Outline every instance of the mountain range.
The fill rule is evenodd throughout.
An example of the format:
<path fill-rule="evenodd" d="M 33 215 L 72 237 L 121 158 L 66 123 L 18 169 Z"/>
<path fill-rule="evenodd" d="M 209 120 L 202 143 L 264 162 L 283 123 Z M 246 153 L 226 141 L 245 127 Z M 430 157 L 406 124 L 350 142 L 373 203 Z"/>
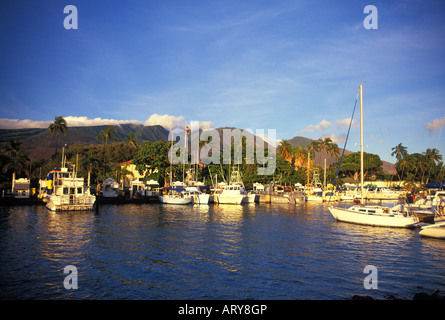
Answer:
<path fill-rule="evenodd" d="M 11 140 L 17 140 L 22 143 L 21 147 L 23 151 L 27 152 L 31 160 L 35 160 L 41 158 L 48 158 L 54 154 L 55 148 L 55 137 L 50 135 L 48 128 L 32 128 L 28 129 L 0 129 L 0 145 Z M 132 132 L 140 144 L 144 141 L 154 142 L 159 140 L 168 141 L 168 137 L 169 131 L 160 125 L 148 126 L 133 124 L 115 125 L 117 141 L 123 141 Z M 69 127 L 66 135 L 59 135 L 59 140 L 58 144 L 60 149 L 65 144 L 70 145 L 76 143 L 80 144 L 93 145 L 101 144 L 101 141 L 96 138 L 100 131 L 106 128 L 106 124 L 101 126 Z M 305 137 L 297 136 L 288 140 L 292 147 L 302 146 L 307 147 L 313 140 Z M 395 173 L 395 165 L 389 162 L 383 161 L 383 171 L 391 174 Z M 325 158 L 327 166 L 337 162 L 338 157 L 329 155 Z M 324 166 L 324 157 L 322 160 L 319 153 L 315 155 L 315 165 Z M 231 129 L 236 129 L 226 127 L 216 129 L 219 133 L 222 140 L 222 130 L 226 128 Z M 353 152 L 345 149 L 345 155 Z"/>

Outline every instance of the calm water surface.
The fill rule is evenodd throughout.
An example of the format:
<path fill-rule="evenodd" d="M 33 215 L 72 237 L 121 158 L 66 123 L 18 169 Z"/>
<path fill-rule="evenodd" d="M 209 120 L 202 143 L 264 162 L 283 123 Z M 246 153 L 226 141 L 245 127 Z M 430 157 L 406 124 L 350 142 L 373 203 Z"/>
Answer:
<path fill-rule="evenodd" d="M 98 213 L 52 213 L 43 206 L 0 207 L 0 299 L 275 299 L 348 299 L 355 295 L 369 295 L 376 299 L 384 299 L 391 295 L 401 299 L 412 299 L 416 292 L 434 293 L 435 289 L 445 293 L 445 241 L 420 237 L 417 230 L 381 228 L 353 225 L 335 221 L 328 211 L 326 205 L 305 203 L 294 205 L 267 204 L 184 206 L 149 204 L 139 205 L 102 205 Z M 75 265 L 78 271 L 78 290 L 66 290 L 62 282 L 67 275 L 63 271 L 66 265 Z M 366 290 L 363 284 L 366 275 L 363 270 L 369 264 L 378 269 L 378 289 Z"/>

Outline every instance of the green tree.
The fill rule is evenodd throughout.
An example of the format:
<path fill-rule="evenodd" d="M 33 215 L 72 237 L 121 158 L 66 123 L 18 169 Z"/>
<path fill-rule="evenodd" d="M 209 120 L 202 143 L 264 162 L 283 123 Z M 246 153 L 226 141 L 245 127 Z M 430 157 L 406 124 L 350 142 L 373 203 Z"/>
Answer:
<path fill-rule="evenodd" d="M 346 155 L 343 160 L 339 171 L 343 175 L 352 177 L 357 180 L 360 172 L 360 152 L 357 152 Z M 364 157 L 366 160 L 366 164 L 363 169 L 364 173 L 364 177 L 368 176 L 371 172 L 376 175 L 382 175 L 383 171 L 382 167 L 383 163 L 378 155 L 364 152 Z"/>
<path fill-rule="evenodd" d="M 132 132 L 126 137 L 125 138 L 125 142 L 129 145 L 137 149 L 138 149 L 138 142 L 134 132 Z"/>
<path fill-rule="evenodd" d="M 50 124 L 48 128 L 51 135 L 55 135 L 56 139 L 55 155 L 56 153 L 57 155 L 58 147 L 58 138 L 59 134 L 67 135 L 67 123 L 63 116 L 58 116 L 57 118 L 56 116 L 54 122 Z"/>
<path fill-rule="evenodd" d="M 11 172 L 13 177 L 17 174 L 25 173 L 26 174 L 29 172 L 28 167 L 28 163 L 29 159 L 28 155 L 24 152 L 18 149 L 16 149 L 12 155 L 13 156 L 8 156 L 8 158 L 3 166 L 3 170 L 2 168 L 3 173 L 6 173 Z"/>
<path fill-rule="evenodd" d="M 117 132 L 114 126 L 112 125 L 108 125 L 105 129 L 101 130 L 97 136 L 96 135 L 96 139 L 101 140 L 104 145 L 103 158 L 104 166 L 106 162 L 107 145 L 109 140 L 110 141 L 117 141 L 117 135 L 116 137 Z"/>
<path fill-rule="evenodd" d="M 426 180 L 426 182 L 427 184 L 432 170 L 434 166 L 438 165 L 442 160 L 442 156 L 436 148 L 430 149 L 429 147 L 424 154 L 427 160 L 427 166 L 428 166 L 426 170 L 428 171 L 428 176 Z"/>
<path fill-rule="evenodd" d="M 170 148 L 170 143 L 163 141 L 151 142 L 145 141 L 139 148 L 138 152 L 133 159 L 133 163 L 141 175 L 144 171 L 146 177 L 158 181 L 161 186 L 168 180 L 167 176 L 169 172 L 170 164 L 168 157 L 168 152 Z M 178 169 L 183 166 L 172 166 L 175 173 L 179 171 Z"/>
<path fill-rule="evenodd" d="M 407 162 L 408 161 L 404 160 L 408 153 L 407 152 L 407 148 L 400 143 L 398 145 L 392 148 L 392 151 L 391 156 L 395 156 L 397 160 L 396 166 L 399 164 L 397 163 L 402 163 L 402 171 L 401 169 L 402 174 L 400 176 L 399 174 L 399 170 L 397 170 L 397 173 L 399 177 L 399 181 L 403 180 L 403 175 L 405 168 L 405 164 L 406 166 Z"/>

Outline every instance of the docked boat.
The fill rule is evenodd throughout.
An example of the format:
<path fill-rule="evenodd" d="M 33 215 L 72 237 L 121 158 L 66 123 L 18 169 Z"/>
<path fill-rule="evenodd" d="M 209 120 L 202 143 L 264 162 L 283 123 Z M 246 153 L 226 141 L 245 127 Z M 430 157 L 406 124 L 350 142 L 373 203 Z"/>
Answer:
<path fill-rule="evenodd" d="M 421 236 L 441 239 L 445 239 L 445 222 L 441 222 L 441 223 L 434 224 L 422 227 L 420 232 L 419 233 Z"/>
<path fill-rule="evenodd" d="M 412 228 L 416 227 L 416 226 L 419 221 L 418 217 L 409 210 L 409 208 L 401 208 L 400 205 L 393 207 L 359 205 L 355 205 L 349 208 L 329 208 L 329 210 L 336 220 L 346 222 L 374 226 L 389 227 Z"/>
<path fill-rule="evenodd" d="M 382 188 L 379 187 L 368 190 L 366 193 L 366 198 L 369 200 L 395 200 L 404 195 L 400 192 L 397 192 L 388 188 Z"/>
<path fill-rule="evenodd" d="M 111 178 L 106 178 L 103 183 L 103 187 L 102 196 L 105 198 L 114 198 L 118 197 L 119 187 L 119 183 L 115 180 Z"/>
<path fill-rule="evenodd" d="M 308 191 L 307 196 L 306 194 L 305 200 L 308 201 L 323 202 L 323 190 L 320 188 L 313 188 L 312 190 Z"/>
<path fill-rule="evenodd" d="M 441 190 L 437 191 L 436 191 L 434 195 L 429 195 L 425 194 L 425 196 L 417 200 L 410 206 L 413 208 L 426 210 L 425 209 L 433 210 L 436 209 L 442 199 L 439 197 L 445 197 L 445 191 Z"/>
<path fill-rule="evenodd" d="M 203 193 L 198 187 L 194 186 L 187 186 L 186 188 L 185 186 L 185 191 L 189 193 L 192 198 L 192 203 L 195 204 L 209 204 L 210 194 Z"/>
<path fill-rule="evenodd" d="M 192 202 L 192 197 L 190 193 L 185 191 L 179 192 L 172 191 L 167 194 L 158 196 L 159 201 L 164 204 L 173 204 L 182 205 L 191 204 Z"/>
<path fill-rule="evenodd" d="M 372 206 L 364 205 L 363 202 L 364 194 L 363 187 L 364 183 L 363 160 L 363 90 L 363 85 L 360 85 L 359 89 L 360 103 L 360 132 L 361 178 L 361 202 L 348 208 L 332 207 L 334 206 L 329 207 L 330 212 L 336 220 L 346 222 L 374 226 L 407 228 L 414 228 L 419 222 L 418 217 L 408 208 L 398 207 Z"/>
<path fill-rule="evenodd" d="M 230 184 L 228 185 L 223 185 L 220 193 L 215 193 L 215 201 L 216 201 L 220 204 L 240 204 L 246 201 L 245 198 L 247 197 L 244 193 L 244 189 L 239 185 L 234 185 Z"/>
<path fill-rule="evenodd" d="M 47 208 L 52 211 L 68 211 L 89 210 L 93 210 L 96 202 L 96 196 L 90 194 L 90 189 L 84 183 L 84 179 L 77 177 L 75 169 L 69 170 L 63 166 L 61 167 L 63 168 L 51 170 L 46 180 L 47 192 Z"/>

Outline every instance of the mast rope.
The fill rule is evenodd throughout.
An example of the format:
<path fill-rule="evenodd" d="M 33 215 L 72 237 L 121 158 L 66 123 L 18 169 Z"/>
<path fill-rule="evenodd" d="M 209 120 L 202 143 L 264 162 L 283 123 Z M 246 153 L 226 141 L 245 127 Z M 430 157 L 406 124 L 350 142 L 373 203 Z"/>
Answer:
<path fill-rule="evenodd" d="M 348 130 L 343 149 L 342 154 L 337 171 L 334 182 L 334 191 L 336 188 L 336 184 L 339 172 L 342 162 L 344 156 L 345 150 L 347 143 L 349 135 L 351 128 L 354 115 L 358 99 L 359 95 L 359 91 L 358 91 L 354 105 L 352 114 Z"/>

